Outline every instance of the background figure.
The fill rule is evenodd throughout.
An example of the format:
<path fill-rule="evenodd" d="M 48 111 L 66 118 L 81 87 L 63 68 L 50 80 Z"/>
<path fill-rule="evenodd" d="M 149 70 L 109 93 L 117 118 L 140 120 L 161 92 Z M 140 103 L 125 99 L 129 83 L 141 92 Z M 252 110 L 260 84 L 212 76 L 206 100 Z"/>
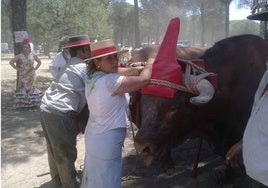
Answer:
<path fill-rule="evenodd" d="M 87 74 L 86 65 L 83 59 L 90 57 L 89 37 L 85 35 L 70 37 L 69 42 L 66 46 L 70 51 L 71 57 L 67 65 L 63 69 L 45 92 L 41 102 L 41 112 L 40 114 L 42 127 L 46 141 L 49 166 L 52 181 L 46 183 L 46 187 L 55 188 L 61 187 L 68 188 L 79 188 L 78 174 L 75 167 L 75 163 L 77 156 L 76 140 L 79 132 L 77 127 L 79 123 L 80 118 L 78 119 L 80 113 L 86 104 L 85 93 L 85 84 L 84 80 Z"/>
<path fill-rule="evenodd" d="M 35 54 L 31 52 L 31 48 L 29 43 L 29 39 L 24 39 L 22 43 L 22 53 L 21 53 L 17 55 L 12 59 L 9 62 L 12 67 L 18 71 L 17 90 L 15 91 L 14 98 L 14 107 L 30 107 L 39 106 L 43 93 L 41 89 L 35 86 L 34 85 L 36 77 L 36 71 L 41 65 L 41 61 Z M 35 65 L 35 62 L 37 62 L 37 65 Z"/>
<path fill-rule="evenodd" d="M 259 7 L 260 6 L 259 1 L 260 0 L 253 0 L 253 3 L 251 7 L 251 13 L 254 14 Z"/>
<path fill-rule="evenodd" d="M 244 163 L 246 170 L 247 174 L 252 178 L 265 185 L 268 186 L 268 115 L 268 69 L 263 76 L 258 88 L 255 94 L 254 102 L 248 122 L 242 139 L 230 148 L 226 156 L 226 163 L 233 167 L 239 167 Z M 266 67 L 268 68 L 268 62 Z"/>
<path fill-rule="evenodd" d="M 254 102 L 249 120 L 248 121 L 243 137 L 243 155 L 244 163 L 246 170 L 247 174 L 252 178 L 258 181 L 267 186 L 268 186 L 268 61 L 267 64 L 267 69 L 260 83 L 255 95 Z"/>
<path fill-rule="evenodd" d="M 122 54 L 128 50 L 116 51 L 113 40 L 109 39 L 91 44 L 91 52 L 92 58 L 86 59 L 89 61 L 88 66 L 88 76 L 86 80 L 86 87 L 85 91 L 88 107 L 90 114 L 85 132 L 85 145 L 86 155 L 81 188 L 121 188 L 122 166 L 122 148 L 126 133 L 126 128 L 129 123 L 128 118 L 128 113 L 129 97 L 128 92 L 132 92 L 140 89 L 148 83 L 150 79 L 152 71 L 152 58 L 144 67 L 118 68 L 118 54 Z"/>
<path fill-rule="evenodd" d="M 69 37 L 67 36 L 65 36 L 60 39 L 58 52 L 55 56 L 51 62 L 49 66 L 49 70 L 54 78 L 56 78 L 59 73 L 62 69 L 67 63 L 70 58 L 69 48 L 64 48 L 69 41 Z"/>

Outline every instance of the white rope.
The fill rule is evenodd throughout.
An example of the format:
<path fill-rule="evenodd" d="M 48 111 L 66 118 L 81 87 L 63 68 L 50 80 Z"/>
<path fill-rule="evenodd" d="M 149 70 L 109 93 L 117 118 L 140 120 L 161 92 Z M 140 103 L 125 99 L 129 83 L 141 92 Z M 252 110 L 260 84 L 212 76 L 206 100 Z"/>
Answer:
<path fill-rule="evenodd" d="M 182 79 L 183 85 L 173 83 L 165 80 L 157 79 L 150 79 L 150 84 L 152 84 L 164 86 L 179 90 L 184 92 L 191 93 L 197 95 L 199 94 L 199 92 L 196 87 L 199 81 L 209 76 L 211 76 L 215 75 L 214 73 L 210 73 L 208 72 L 204 69 L 188 60 L 181 59 L 177 59 L 180 61 L 186 64 L 186 69 L 184 79 Z M 195 75 L 191 75 L 191 69 L 192 69 L 194 68 L 201 72 L 201 74 Z"/>

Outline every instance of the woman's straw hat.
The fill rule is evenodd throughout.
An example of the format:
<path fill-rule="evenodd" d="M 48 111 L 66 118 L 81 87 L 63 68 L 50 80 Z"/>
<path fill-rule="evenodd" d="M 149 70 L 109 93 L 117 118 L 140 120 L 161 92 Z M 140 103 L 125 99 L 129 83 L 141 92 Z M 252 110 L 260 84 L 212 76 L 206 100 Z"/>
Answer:
<path fill-rule="evenodd" d="M 126 52 L 129 51 L 125 49 L 123 50 L 117 51 L 116 47 L 112 39 L 108 39 L 93 43 L 90 44 L 91 53 L 91 57 L 87 59 L 83 60 L 86 61 L 90 61 L 90 60 L 106 56 L 114 54 L 121 54 Z"/>

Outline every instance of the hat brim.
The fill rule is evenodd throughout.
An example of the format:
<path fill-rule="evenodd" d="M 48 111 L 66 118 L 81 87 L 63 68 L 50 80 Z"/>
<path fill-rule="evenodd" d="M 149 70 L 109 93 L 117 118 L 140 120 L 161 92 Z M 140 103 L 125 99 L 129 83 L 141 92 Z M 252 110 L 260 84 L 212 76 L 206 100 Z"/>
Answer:
<path fill-rule="evenodd" d="M 90 45 L 90 42 L 88 42 L 86 43 L 76 44 L 72 45 L 68 45 L 61 47 L 64 48 L 68 48 L 75 47 L 79 46 Z"/>
<path fill-rule="evenodd" d="M 130 50 L 125 49 L 123 50 L 117 51 L 108 53 L 93 57 L 85 59 L 84 58 L 85 63 L 87 61 L 91 61 L 91 60 L 106 56 L 108 56 L 114 54 L 119 54 L 120 55 L 129 51 Z"/>

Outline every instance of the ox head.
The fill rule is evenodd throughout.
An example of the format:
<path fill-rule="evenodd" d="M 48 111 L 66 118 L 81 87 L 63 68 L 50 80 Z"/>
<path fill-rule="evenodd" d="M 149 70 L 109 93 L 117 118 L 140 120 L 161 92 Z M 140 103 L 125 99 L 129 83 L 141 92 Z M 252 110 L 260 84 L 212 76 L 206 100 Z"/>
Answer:
<path fill-rule="evenodd" d="M 141 105 L 140 114 L 142 114 L 139 130 L 134 139 L 134 143 L 137 150 L 144 155 L 144 160 L 146 165 L 150 165 L 154 159 L 158 159 L 163 161 L 167 158 L 172 146 L 181 139 L 185 138 L 191 128 L 185 123 L 184 124 L 188 126 L 183 126 L 183 122 L 188 122 L 190 116 L 184 115 L 191 112 L 191 108 L 197 108 L 192 104 L 203 104 L 210 100 L 214 93 L 215 90 L 209 91 L 210 96 L 208 99 L 208 90 L 202 90 L 208 84 L 203 82 L 197 88 L 200 92 L 199 99 L 190 94 L 183 94 L 179 92 L 173 99 L 168 99 L 166 98 L 148 95 L 142 95 L 141 100 Z M 149 58 L 155 58 L 159 50 L 159 46 L 151 46 L 142 49 L 129 60 L 130 65 L 133 62 L 145 61 Z M 204 53 L 206 49 L 188 48 L 178 47 L 176 51 L 177 57 L 185 59 L 195 59 Z M 186 110 L 180 107 L 185 105 L 192 106 Z M 180 125 L 178 126 L 178 121 Z"/>
<path fill-rule="evenodd" d="M 135 148 L 143 155 L 145 164 L 148 166 L 155 160 L 165 161 L 168 163 L 169 159 L 166 159 L 170 156 L 171 147 L 186 138 L 190 132 L 190 130 L 192 134 L 191 125 L 188 123 L 193 120 L 190 115 L 196 106 L 189 103 L 190 94 L 179 93 L 172 99 L 148 95 L 141 95 L 141 111 L 142 117 L 138 132 L 135 136 L 134 141 Z M 161 164 L 164 165 L 171 165 L 169 164 Z"/>
<path fill-rule="evenodd" d="M 150 165 L 154 159 L 163 159 L 171 149 L 172 145 L 192 136 L 196 136 L 196 133 L 209 133 L 209 139 L 216 143 L 215 145 L 223 145 L 222 149 L 219 153 L 225 154 L 229 146 L 240 139 L 249 116 L 255 93 L 259 82 L 266 68 L 265 64 L 268 53 L 268 43 L 259 37 L 251 35 L 240 35 L 242 36 L 231 37 L 218 42 L 203 55 L 206 70 L 217 74 L 217 79 L 218 87 L 214 96 L 209 103 L 201 105 L 193 105 L 196 101 L 191 94 L 181 92 L 177 92 L 174 98 L 170 99 L 146 95 L 141 96 L 141 122 L 137 133 L 134 139 L 136 149 L 144 155 L 145 164 Z M 146 60 L 148 56 L 148 51 L 144 51 L 136 55 Z M 205 90 L 200 102 L 207 101 L 208 98 L 203 98 L 209 90 Z M 177 53 L 177 56 L 183 59 L 183 54 L 189 54 L 191 53 Z M 182 49 L 176 49 L 180 52 Z M 202 93 L 202 86 L 200 92 Z"/>

